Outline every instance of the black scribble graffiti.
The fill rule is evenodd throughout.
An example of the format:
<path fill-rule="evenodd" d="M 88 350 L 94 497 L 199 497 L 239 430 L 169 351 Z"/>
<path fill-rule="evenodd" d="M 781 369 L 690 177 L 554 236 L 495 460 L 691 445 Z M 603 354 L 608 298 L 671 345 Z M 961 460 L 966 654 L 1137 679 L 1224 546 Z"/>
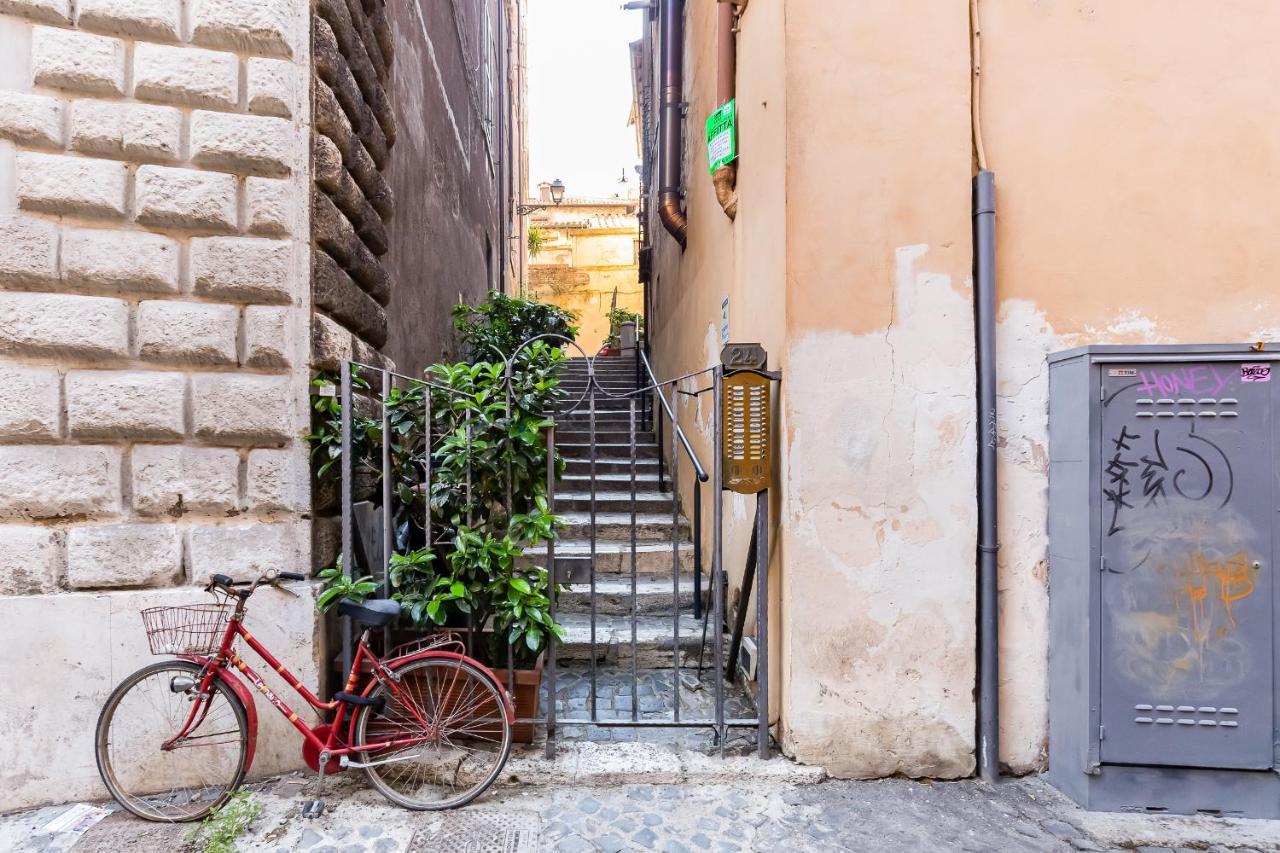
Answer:
<path fill-rule="evenodd" d="M 1157 428 L 1154 432 L 1152 443 L 1155 456 L 1154 460 L 1144 454 L 1141 458 L 1143 468 L 1140 474 L 1143 482 L 1143 497 L 1147 498 L 1146 506 L 1158 506 L 1160 498 L 1167 502 L 1167 497 L 1165 493 L 1165 479 L 1169 469 L 1160 446 L 1160 432 Z"/>
<path fill-rule="evenodd" d="M 1138 463 L 1124 459 L 1122 454 L 1132 449 L 1132 443 L 1142 436 L 1127 433 L 1127 426 L 1122 426 L 1121 434 L 1112 440 L 1115 451 L 1104 470 L 1112 487 L 1103 489 L 1104 497 L 1111 506 L 1112 511 L 1107 535 L 1111 536 L 1125 529 L 1120 523 L 1120 514 L 1122 509 L 1132 509 L 1133 505 L 1128 500 L 1132 492 L 1129 480 L 1131 470 L 1138 467 Z"/>
<path fill-rule="evenodd" d="M 1204 470 L 1207 480 L 1204 490 L 1200 495 L 1193 495 L 1183 488 L 1180 481 L 1187 472 L 1187 468 L 1181 468 L 1174 474 L 1173 485 L 1176 492 L 1182 497 L 1188 500 L 1197 502 L 1205 499 L 1212 492 L 1214 481 L 1213 470 L 1205 458 L 1194 451 L 1182 446 L 1177 446 L 1177 451 L 1188 455 L 1200 463 Z"/>
<path fill-rule="evenodd" d="M 1125 391 L 1144 384 L 1142 381 L 1137 381 L 1125 385 L 1117 389 L 1107 396 L 1103 402 L 1103 408 L 1107 407 L 1114 399 Z"/>

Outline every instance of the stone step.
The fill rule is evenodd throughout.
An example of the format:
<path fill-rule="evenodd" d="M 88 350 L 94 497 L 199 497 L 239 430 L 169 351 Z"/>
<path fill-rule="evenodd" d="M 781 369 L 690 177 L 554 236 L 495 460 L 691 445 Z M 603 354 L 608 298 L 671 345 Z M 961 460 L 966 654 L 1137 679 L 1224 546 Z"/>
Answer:
<path fill-rule="evenodd" d="M 631 434 L 625 421 L 621 426 L 613 422 L 596 424 L 595 439 L 597 443 L 618 444 L 630 444 Z M 581 428 L 576 424 L 561 428 L 558 424 L 556 436 L 557 444 L 563 442 L 569 444 L 590 444 L 591 434 L 589 427 Z M 636 429 L 635 438 L 637 444 L 656 444 L 656 436 L 652 431 Z"/>
<path fill-rule="evenodd" d="M 565 539 L 556 543 L 555 553 L 556 573 L 562 583 L 589 582 L 592 563 L 589 541 Z M 631 569 L 631 551 L 629 542 L 597 540 L 594 566 L 597 578 L 606 575 L 629 574 Z M 635 556 L 638 573 L 654 575 L 671 572 L 673 568 L 673 550 L 670 542 L 637 541 Z M 694 551 L 691 543 L 680 543 L 676 550 L 681 573 L 691 572 L 694 565 Z M 528 561 L 545 567 L 546 546 L 539 546 L 525 551 Z"/>
<path fill-rule="evenodd" d="M 630 399 L 623 397 L 610 397 L 599 395 L 595 399 L 595 407 L 598 412 L 620 413 L 625 416 L 630 408 Z M 577 395 L 570 395 L 562 401 L 559 407 L 560 411 L 567 413 L 569 409 L 573 408 L 573 414 L 586 418 L 590 408 L 591 400 L 587 398 L 580 401 Z M 637 414 L 641 411 L 641 407 L 637 404 L 636 408 Z"/>
<path fill-rule="evenodd" d="M 598 459 L 595 462 L 594 474 L 630 474 L 632 462 L 629 458 L 619 459 Z M 587 458 L 567 458 L 565 474 L 574 475 L 592 475 L 591 461 Z M 656 476 L 659 464 L 659 460 L 655 458 L 637 458 L 634 462 L 637 475 L 644 474 L 650 474 Z"/>
<path fill-rule="evenodd" d="M 596 512 L 595 519 L 595 534 L 597 541 L 629 542 L 632 534 L 632 518 L 630 513 L 607 512 Z M 637 541 L 670 543 L 672 539 L 672 518 L 670 513 L 642 513 L 636 515 L 634 530 Z M 565 539 L 584 540 L 590 538 L 591 526 L 590 512 L 571 511 L 558 513 L 566 522 L 561 534 Z M 681 516 L 676 534 L 680 543 L 688 541 L 690 533 L 687 521 Z"/>
<path fill-rule="evenodd" d="M 628 489 L 632 478 L 630 471 L 620 473 L 607 473 L 597 472 L 595 479 L 597 483 L 597 489 L 607 488 L 615 490 Z M 584 491 L 589 488 L 592 479 L 589 475 L 567 474 L 557 478 L 557 489 L 565 491 Z M 639 490 L 653 491 L 658 481 L 658 476 L 655 468 L 642 469 L 638 468 L 634 479 Z"/>
<path fill-rule="evenodd" d="M 616 482 L 613 490 L 601 491 L 598 483 L 595 498 L 595 506 L 597 512 L 630 514 L 632 507 L 632 497 L 629 491 L 618 490 Z M 649 491 L 637 490 L 634 504 L 637 514 L 653 514 L 670 513 L 672 504 L 671 496 L 653 490 Z M 591 494 L 586 491 L 558 491 L 555 496 L 555 511 L 559 513 L 578 511 L 587 513 L 591 507 Z"/>
<path fill-rule="evenodd" d="M 595 628 L 595 643 L 593 652 L 590 614 L 562 612 L 556 619 L 565 629 L 566 639 L 557 645 L 558 664 L 595 660 L 611 663 L 632 661 L 632 618 L 625 616 L 597 616 Z M 682 666 L 689 661 L 695 661 L 701 642 L 701 620 L 695 620 L 690 612 L 680 616 L 678 641 L 672 619 L 659 616 L 640 616 L 635 619 L 636 643 L 634 658 L 639 667 L 663 667 L 671 664 L 673 648 L 678 644 L 682 654 Z"/>
<path fill-rule="evenodd" d="M 674 592 L 670 574 L 666 576 L 650 575 L 638 576 L 635 593 L 635 606 L 637 615 L 671 617 Z M 626 616 L 631 613 L 632 593 L 629 573 L 622 576 L 610 575 L 596 576 L 596 615 Z M 589 581 L 573 583 L 568 590 L 560 593 L 557 604 L 557 613 L 591 613 L 591 585 Z M 693 577 L 685 576 L 680 579 L 679 593 L 681 610 L 691 613 L 694 596 Z M 709 588 L 704 579 L 702 592 L 705 602 Z"/>
<path fill-rule="evenodd" d="M 594 446 L 594 450 L 597 458 L 623 459 L 631 459 L 633 449 L 630 443 L 608 443 L 597 440 Z M 591 442 L 581 443 L 563 443 L 557 440 L 556 445 L 562 456 L 567 459 L 588 459 L 593 449 Z M 646 458 L 657 458 L 659 448 L 656 443 L 638 443 L 634 446 L 634 453 L 637 459 Z"/>
<path fill-rule="evenodd" d="M 556 420 L 558 429 L 572 430 L 577 429 L 585 431 L 590 428 L 590 418 L 588 406 L 585 402 L 581 406 L 572 411 L 567 411 L 567 407 L 554 416 Z M 610 428 L 619 429 L 626 429 L 625 425 L 629 423 L 629 412 L 624 408 L 620 410 L 603 411 L 599 409 L 596 413 L 597 430 L 603 424 L 611 424 Z M 639 413 L 637 413 L 637 424 L 639 421 Z"/>

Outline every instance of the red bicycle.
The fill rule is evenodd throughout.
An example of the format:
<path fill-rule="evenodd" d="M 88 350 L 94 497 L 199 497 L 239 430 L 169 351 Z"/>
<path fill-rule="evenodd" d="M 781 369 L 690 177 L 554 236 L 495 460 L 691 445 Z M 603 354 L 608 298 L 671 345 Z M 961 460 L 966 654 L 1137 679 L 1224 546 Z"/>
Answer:
<path fill-rule="evenodd" d="M 148 820 L 170 822 L 199 820 L 228 799 L 250 771 L 256 746 L 257 720 L 253 696 L 241 676 L 302 734 L 304 758 L 317 772 L 317 795 L 303 811 L 315 817 L 325 809 L 319 793 L 325 775 L 349 768 L 362 768 L 377 791 L 402 807 L 423 811 L 463 806 L 484 792 L 497 778 L 510 753 L 514 710 L 505 690 L 490 670 L 462 653 L 462 644 L 449 638 L 415 648 L 395 649 L 383 660 L 368 647 L 370 629 L 390 625 L 400 613 L 394 600 L 340 601 L 338 611 L 362 626 L 347 684 L 326 703 L 315 696 L 244 627 L 246 603 L 260 586 L 280 587 L 282 580 L 306 580 L 301 574 L 272 572 L 251 583 L 236 583 L 224 575 L 214 575 L 205 590 L 215 595 L 216 603 L 143 610 L 151 653 L 175 656 L 139 669 L 116 687 L 103 708 L 96 729 L 96 758 L 101 777 L 114 798 L 130 812 Z M 331 719 L 311 728 L 241 658 L 234 645 L 239 638 L 315 709 Z M 361 673 L 370 673 L 361 688 Z"/>

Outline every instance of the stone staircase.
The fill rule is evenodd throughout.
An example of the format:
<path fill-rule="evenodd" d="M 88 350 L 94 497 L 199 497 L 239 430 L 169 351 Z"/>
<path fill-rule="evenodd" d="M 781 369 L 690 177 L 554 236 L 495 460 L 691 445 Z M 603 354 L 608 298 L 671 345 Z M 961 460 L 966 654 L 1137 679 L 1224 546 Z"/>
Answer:
<path fill-rule="evenodd" d="M 631 455 L 628 398 L 613 399 L 604 394 L 622 394 L 636 389 L 635 362 L 630 358 L 599 358 L 594 362 L 598 387 L 595 399 L 596 461 L 592 475 L 589 395 L 572 411 L 558 416 L 556 446 L 568 465 L 556 485 L 555 509 L 568 521 L 556 546 L 556 574 L 572 584 L 559 598 L 558 619 L 568 632 L 557 659 L 568 667 L 591 660 L 591 495 L 594 482 L 596 523 L 595 566 L 596 661 L 632 665 L 632 536 Z M 635 470 L 635 663 L 642 668 L 668 668 L 672 666 L 677 601 L 682 665 L 695 661 L 702 641 L 701 622 L 692 615 L 694 554 L 689 523 L 682 514 L 673 514 L 672 494 L 658 491 L 659 450 L 652 431 L 639 431 L 638 398 Z M 589 388 L 586 359 L 569 359 L 561 372 L 561 386 L 571 407 Z"/>

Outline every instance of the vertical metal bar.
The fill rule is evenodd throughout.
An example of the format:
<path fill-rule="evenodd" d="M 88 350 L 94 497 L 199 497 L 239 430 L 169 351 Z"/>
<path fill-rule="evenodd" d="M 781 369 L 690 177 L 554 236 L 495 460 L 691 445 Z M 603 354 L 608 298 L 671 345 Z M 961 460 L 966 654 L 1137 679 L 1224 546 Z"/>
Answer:
<path fill-rule="evenodd" d="M 512 463 L 511 447 L 507 445 L 505 472 L 506 476 L 505 505 L 507 517 L 506 522 L 509 526 L 514 509 L 513 502 Z M 512 421 L 511 366 L 513 361 L 507 360 L 505 370 L 504 410 L 508 431 Z M 508 639 L 507 650 L 507 689 L 510 696 L 515 697 L 514 660 L 514 654 L 511 642 Z"/>
<path fill-rule="evenodd" d="M 597 639 L 596 540 L 596 437 L 596 391 L 594 377 L 594 364 L 589 364 L 588 370 L 589 430 L 589 542 L 590 618 L 590 715 L 592 722 L 597 722 L 597 688 L 598 680 L 596 654 Z"/>
<path fill-rule="evenodd" d="M 724 428 L 722 414 L 723 377 L 721 366 L 716 366 L 713 371 L 713 439 L 712 443 L 713 463 L 713 550 L 712 554 L 713 636 L 713 658 L 715 666 L 715 716 L 720 755 L 724 753 L 725 742 L 724 709 L 724 662 L 723 658 L 724 590 L 722 579 L 723 521 L 723 474 L 722 433 Z"/>
<path fill-rule="evenodd" d="M 638 720 L 638 676 L 637 609 L 637 526 L 636 448 L 636 407 L 634 398 L 629 398 L 630 499 L 630 565 L 631 587 L 631 652 L 632 674 L 632 702 L 631 715 L 633 721 Z"/>
<path fill-rule="evenodd" d="M 352 375 L 350 362 L 343 360 L 340 369 L 340 446 L 341 457 L 340 468 L 340 530 L 343 573 L 349 580 L 353 575 L 353 563 L 352 496 L 353 492 L 352 427 Z M 350 618 L 343 616 L 341 620 L 342 670 L 343 677 L 350 672 L 352 664 L 352 624 Z"/>
<path fill-rule="evenodd" d="M 424 476 L 423 492 L 424 496 L 424 516 L 423 520 L 425 541 L 425 545 L 428 550 L 435 551 L 432 536 L 431 483 L 432 467 L 432 451 L 433 417 L 431 394 L 431 386 L 423 384 L 424 400 L 424 456 L 423 460 Z"/>
<path fill-rule="evenodd" d="M 545 749 L 545 758 L 551 759 L 555 756 L 557 684 L 557 640 L 554 633 L 548 632 L 548 658 L 546 668 L 546 676 L 548 687 L 547 734 Z M 554 514 L 555 510 L 555 459 L 556 427 L 554 423 L 547 430 L 546 442 L 547 450 L 546 479 L 548 510 Z M 555 553 L 555 536 L 547 539 L 547 570 L 549 574 L 549 587 L 550 617 L 555 620 L 558 601 L 558 576 Z"/>
<path fill-rule="evenodd" d="M 769 726 L 770 720 L 769 699 L 769 639 L 768 635 L 769 607 L 768 577 L 769 573 L 769 493 L 767 489 L 757 495 L 756 529 L 757 553 L 757 615 L 756 635 L 757 649 L 757 712 L 759 716 L 758 733 L 758 756 L 767 760 L 770 754 Z"/>
<path fill-rule="evenodd" d="M 676 439 L 678 432 L 678 390 L 674 382 L 670 390 L 672 418 L 672 435 L 670 459 L 671 471 L 672 521 L 672 560 L 673 608 L 673 721 L 680 722 L 680 609 L 679 604 L 680 558 L 678 470 L 679 466 L 679 443 Z"/>
<path fill-rule="evenodd" d="M 693 613 L 695 620 L 702 617 L 702 553 L 701 548 L 702 526 L 702 514 L 701 481 L 695 477 L 694 483 L 693 526 L 693 590 L 694 594 Z"/>
<path fill-rule="evenodd" d="M 665 457 L 664 448 L 664 421 L 657 413 L 658 408 L 656 403 L 653 407 L 655 426 L 655 434 L 657 446 L 657 457 L 658 491 L 662 493 L 666 492 L 666 481 L 663 463 Z M 652 393 L 656 395 L 664 392 L 655 383 Z"/>
<path fill-rule="evenodd" d="M 468 411 L 464 420 L 464 442 L 466 449 L 466 476 L 465 491 L 467 526 L 472 527 L 474 523 L 473 490 L 472 463 L 472 413 Z"/>
<path fill-rule="evenodd" d="M 391 597 L 389 566 L 392 553 L 392 477 L 390 412 L 388 404 L 393 382 L 390 371 L 383 369 L 381 385 L 382 436 L 381 447 L 382 493 L 382 581 L 383 595 L 386 599 Z M 384 652 L 390 648 L 391 630 L 389 626 L 382 630 Z"/>

